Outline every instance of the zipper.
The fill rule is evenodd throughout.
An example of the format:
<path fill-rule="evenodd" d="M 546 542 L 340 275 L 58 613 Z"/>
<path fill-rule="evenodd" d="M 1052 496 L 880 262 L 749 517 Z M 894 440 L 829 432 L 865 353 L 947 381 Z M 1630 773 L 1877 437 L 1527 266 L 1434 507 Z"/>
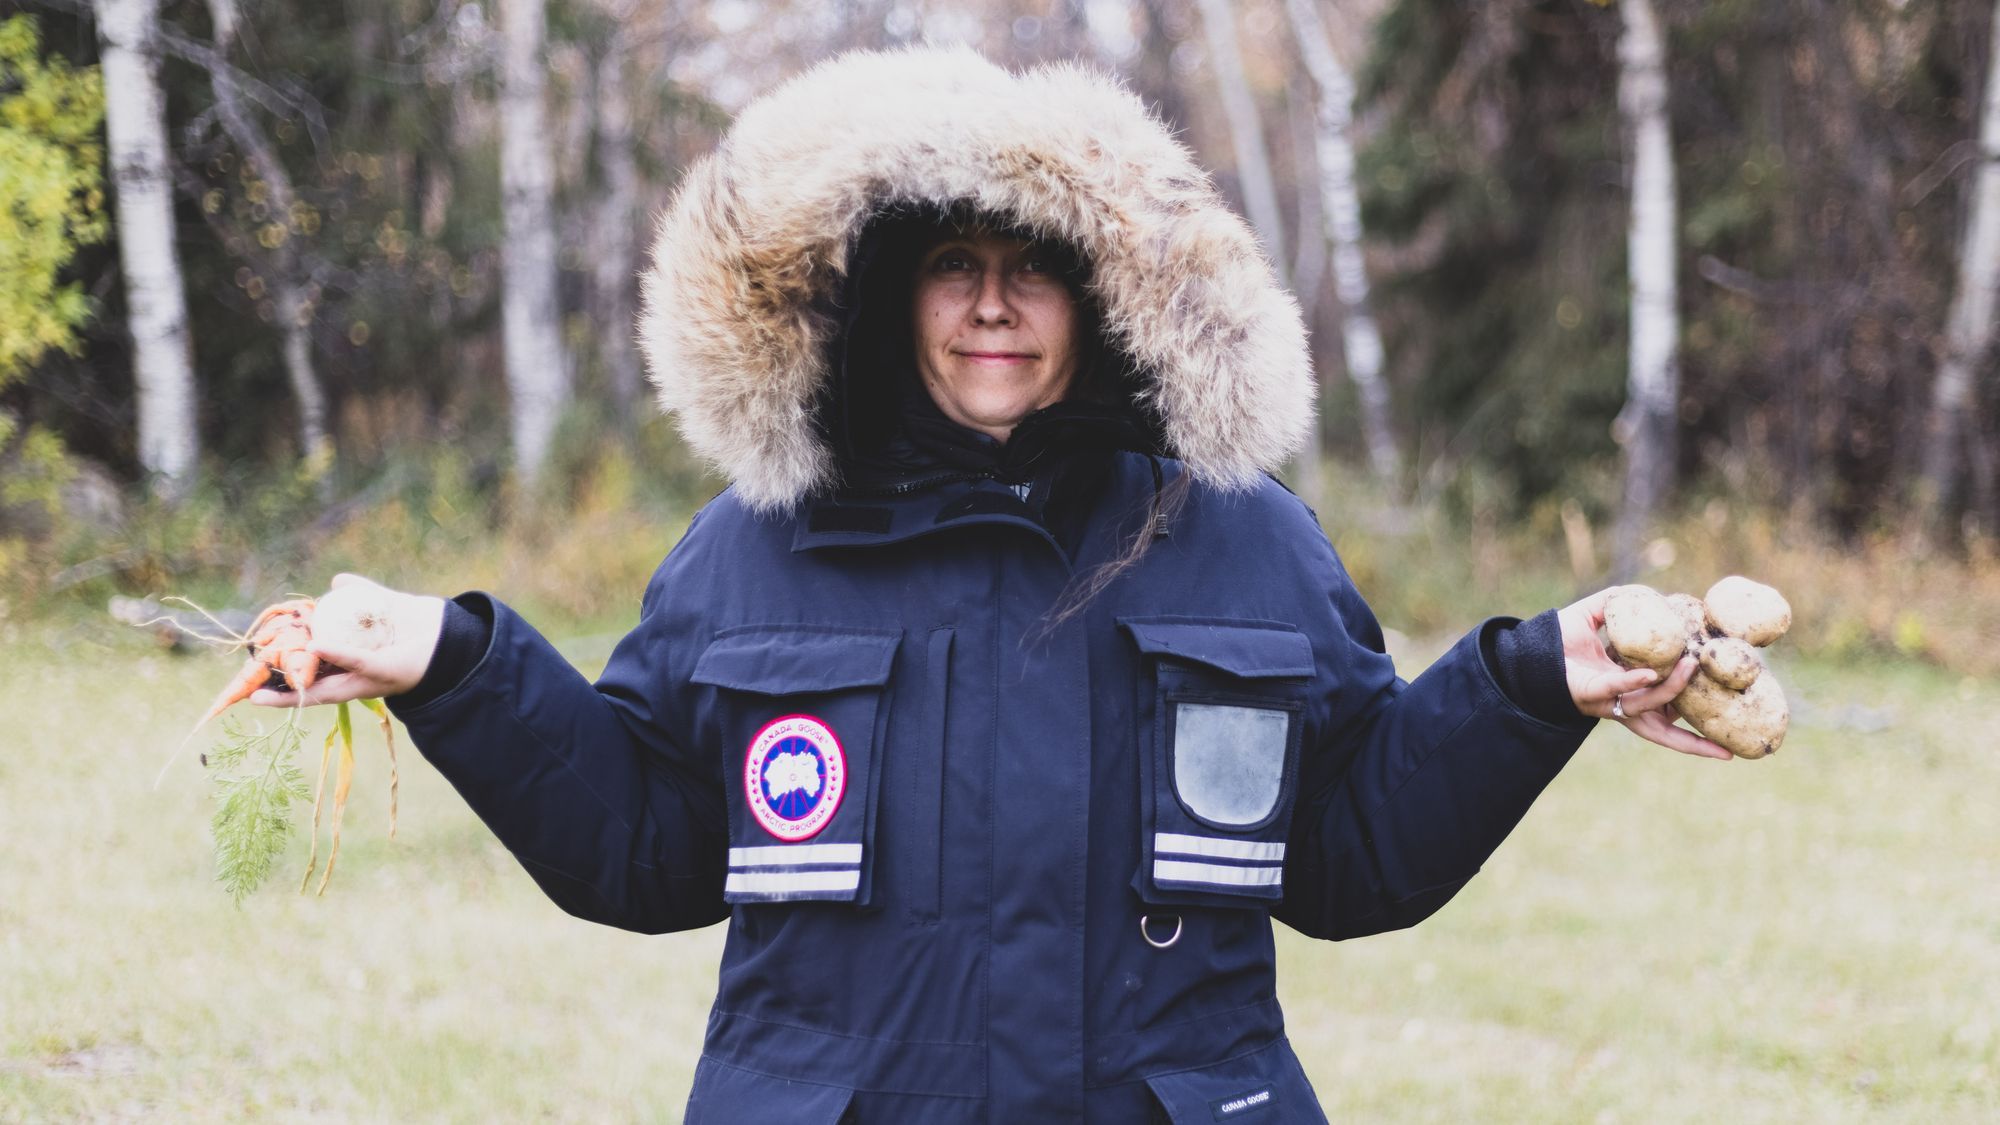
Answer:
<path fill-rule="evenodd" d="M 921 490 L 945 484 L 994 478 L 995 474 L 989 470 L 978 470 L 947 473 L 905 482 L 885 488 L 844 490 L 844 495 L 858 497 L 899 497 Z"/>

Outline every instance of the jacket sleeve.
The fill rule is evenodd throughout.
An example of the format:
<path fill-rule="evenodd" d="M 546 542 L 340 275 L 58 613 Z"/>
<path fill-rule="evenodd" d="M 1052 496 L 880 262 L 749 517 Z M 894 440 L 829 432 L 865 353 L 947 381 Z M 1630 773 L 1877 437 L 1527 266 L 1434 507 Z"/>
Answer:
<path fill-rule="evenodd" d="M 1396 677 L 1379 625 L 1330 550 L 1334 620 L 1329 630 L 1313 639 L 1322 652 L 1314 703 L 1319 738 L 1304 748 L 1300 796 L 1287 853 L 1286 896 L 1273 915 L 1310 936 L 1339 939 L 1409 927 L 1441 908 L 1479 869 L 1586 738 L 1595 721 L 1574 713 L 1558 722 L 1532 714 L 1504 690 L 1493 663 L 1499 633 L 1520 624 L 1513 618 L 1492 618 L 1468 634 L 1411 683 Z"/>
<path fill-rule="evenodd" d="M 455 599 L 492 623 L 484 653 L 456 685 L 415 704 L 392 697 L 388 703 L 426 758 L 437 767 L 554 902 L 576 917 L 650 934 L 699 927 L 727 916 L 721 896 L 727 829 L 719 774 L 702 766 L 685 744 L 687 677 L 693 659 L 662 605 L 657 574 L 643 602 L 641 621 L 617 646 L 602 676 L 592 684 L 519 615 L 499 600 L 475 591 Z"/>

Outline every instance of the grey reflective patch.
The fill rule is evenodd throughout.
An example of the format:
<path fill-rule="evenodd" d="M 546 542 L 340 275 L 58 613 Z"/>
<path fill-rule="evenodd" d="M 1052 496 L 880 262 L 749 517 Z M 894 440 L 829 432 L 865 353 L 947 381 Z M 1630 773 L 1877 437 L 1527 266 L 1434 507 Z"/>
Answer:
<path fill-rule="evenodd" d="M 1219 825 L 1246 826 L 1262 822 L 1270 816 L 1279 802 L 1291 715 L 1285 711 L 1256 707 L 1182 703 L 1176 706 L 1174 745 L 1174 783 L 1181 800 L 1199 817 Z"/>

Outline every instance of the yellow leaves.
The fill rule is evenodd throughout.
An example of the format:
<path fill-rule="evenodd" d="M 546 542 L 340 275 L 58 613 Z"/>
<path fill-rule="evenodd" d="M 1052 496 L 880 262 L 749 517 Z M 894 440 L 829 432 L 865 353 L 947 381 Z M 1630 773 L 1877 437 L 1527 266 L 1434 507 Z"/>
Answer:
<path fill-rule="evenodd" d="M 0 22 L 0 386 L 11 381 L 51 349 L 74 350 L 76 330 L 88 316 L 88 305 L 76 285 L 59 285 L 59 275 L 78 246 L 100 240 L 105 233 L 98 133 L 103 114 L 102 84 L 95 68 L 75 70 L 60 58 L 41 59 L 39 34 L 32 18 L 17 16 Z"/>

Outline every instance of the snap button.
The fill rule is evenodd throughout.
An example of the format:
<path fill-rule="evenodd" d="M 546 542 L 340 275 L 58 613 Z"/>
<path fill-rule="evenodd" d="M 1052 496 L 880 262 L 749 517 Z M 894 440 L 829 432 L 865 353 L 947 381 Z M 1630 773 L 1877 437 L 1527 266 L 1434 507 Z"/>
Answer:
<path fill-rule="evenodd" d="M 1182 935 L 1184 920 L 1181 915 L 1173 915 L 1174 925 L 1172 934 L 1163 940 L 1156 940 L 1151 931 L 1152 919 L 1150 915 L 1143 915 L 1138 922 L 1142 938 L 1151 946 L 1158 949 L 1167 949 L 1176 944 Z"/>

